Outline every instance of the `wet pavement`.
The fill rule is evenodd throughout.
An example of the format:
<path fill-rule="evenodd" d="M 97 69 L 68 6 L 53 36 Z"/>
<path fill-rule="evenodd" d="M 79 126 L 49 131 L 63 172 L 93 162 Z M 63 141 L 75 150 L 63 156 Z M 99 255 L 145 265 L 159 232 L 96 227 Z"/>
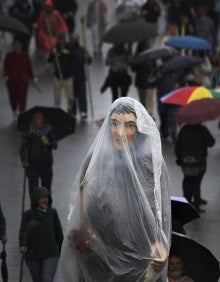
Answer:
<path fill-rule="evenodd" d="M 13 120 L 11 111 L 9 106 L 7 94 L 1 71 L 0 76 L 0 154 L 1 158 L 0 165 L 0 200 L 7 222 L 7 234 L 9 240 L 7 246 L 7 258 L 9 273 L 9 282 L 19 281 L 20 261 L 20 256 L 18 246 L 18 232 L 20 223 L 24 173 L 20 163 L 18 152 L 21 137 Z M 54 206 L 58 211 L 62 224 L 63 229 L 65 230 L 69 208 L 69 196 L 71 192 L 72 185 L 81 163 L 98 130 L 91 117 L 89 117 L 88 122 L 82 123 L 78 119 L 76 133 L 60 141 L 58 148 L 54 153 L 54 174 L 52 192 Z M 186 231 L 191 237 L 211 250 L 216 257 L 220 260 L 220 246 L 219 242 L 220 224 L 219 213 L 220 215 L 220 177 L 219 173 L 220 151 L 220 134 L 217 121 L 207 123 L 207 125 L 216 139 L 216 144 L 209 152 L 207 172 L 202 183 L 202 196 L 209 201 L 205 213 L 201 214 L 200 218 L 193 221 L 185 226 Z M 53 98 L 51 74 L 46 67 L 43 58 L 35 52 L 34 41 L 32 42 L 31 55 L 35 74 L 38 79 L 38 85 L 43 89 L 43 93 L 39 94 L 32 86 L 29 90 L 28 103 L 27 107 L 29 108 L 35 105 L 53 106 Z M 111 98 L 109 90 L 101 96 L 99 89 L 107 72 L 101 57 L 94 59 L 90 71 L 94 114 L 94 118 L 99 118 L 104 117 L 111 103 Z M 182 176 L 180 169 L 176 166 L 174 152 L 174 144 L 167 142 L 163 144 L 164 157 L 167 163 L 170 175 L 171 189 L 171 195 L 182 196 L 182 190 L 181 186 Z M 10 35 L 6 35 L 2 48 L 4 54 L 10 47 Z M 27 282 L 31 281 L 28 271 L 24 266 L 23 281 Z M 132 86 L 128 95 L 137 99 L 136 89 Z M 28 209 L 30 205 L 28 192 L 26 194 L 25 209 Z M 86 2 L 80 8 L 79 17 L 83 14 Z M 87 34 L 88 47 L 91 52 L 91 46 L 89 38 L 89 34 Z M 63 96 L 62 107 L 66 109 L 66 102 Z M 109 45 L 104 45 L 103 50 L 104 55 Z M 159 125 L 159 119 L 155 120 Z"/>

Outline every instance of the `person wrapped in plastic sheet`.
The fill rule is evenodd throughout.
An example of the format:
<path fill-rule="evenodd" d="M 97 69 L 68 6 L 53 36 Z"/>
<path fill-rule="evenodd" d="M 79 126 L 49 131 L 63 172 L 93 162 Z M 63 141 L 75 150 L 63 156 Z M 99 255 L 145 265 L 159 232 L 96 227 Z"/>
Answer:
<path fill-rule="evenodd" d="M 166 281 L 166 265 L 170 242 L 170 219 L 169 176 L 162 156 L 160 136 L 155 123 L 140 102 L 133 98 L 123 97 L 113 103 L 98 134 L 83 163 L 74 185 L 74 196 L 73 207 L 69 220 L 66 236 L 62 248 L 59 269 L 59 281 L 66 281 L 107 282 L 118 281 L 123 282 Z M 154 278 L 149 279 L 150 272 L 153 273 Z"/>

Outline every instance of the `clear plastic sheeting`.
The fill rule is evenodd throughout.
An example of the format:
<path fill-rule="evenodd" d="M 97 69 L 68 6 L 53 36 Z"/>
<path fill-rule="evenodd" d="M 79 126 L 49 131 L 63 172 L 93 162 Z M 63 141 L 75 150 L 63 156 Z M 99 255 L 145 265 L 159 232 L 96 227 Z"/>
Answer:
<path fill-rule="evenodd" d="M 62 249 L 59 267 L 59 281 L 108 282 L 145 282 L 146 270 L 154 259 L 164 259 L 164 249 L 167 257 L 169 252 L 170 240 L 170 228 L 171 220 L 168 172 L 162 156 L 160 136 L 155 123 L 140 103 L 135 99 L 124 97 L 117 100 L 112 104 L 103 124 L 83 163 L 74 185 L 73 190 L 78 192 L 73 203 L 73 209 L 69 221 L 68 227 Z M 166 281 L 166 265 L 159 274 L 161 281 Z"/>

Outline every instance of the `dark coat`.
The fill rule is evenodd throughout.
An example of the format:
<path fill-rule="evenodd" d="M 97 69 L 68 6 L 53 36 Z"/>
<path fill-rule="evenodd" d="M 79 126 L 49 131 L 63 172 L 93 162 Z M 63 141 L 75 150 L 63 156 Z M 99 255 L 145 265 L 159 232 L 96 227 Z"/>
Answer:
<path fill-rule="evenodd" d="M 181 129 L 177 137 L 175 148 L 175 152 L 177 159 L 178 164 L 182 166 L 188 166 L 187 162 L 187 158 L 189 163 L 192 159 L 192 165 L 199 167 L 206 167 L 207 152 L 207 148 L 214 146 L 215 140 L 209 131 L 206 127 L 200 124 L 194 125 L 184 125 Z M 193 163 L 194 159 L 194 164 Z"/>
<path fill-rule="evenodd" d="M 53 164 L 53 162 L 52 149 L 56 149 L 57 147 L 57 143 L 53 130 L 51 126 L 47 124 L 45 124 L 45 125 L 42 129 L 38 130 L 35 129 L 35 127 L 31 127 L 28 131 L 23 133 L 22 138 L 22 140 L 20 148 L 20 155 L 21 161 L 23 161 L 27 160 L 29 164 L 29 165 L 33 165 L 39 167 L 45 167 Z M 51 145 L 46 148 L 43 146 L 42 141 L 42 136 L 47 136 L 51 144 Z"/>
<path fill-rule="evenodd" d="M 27 247 L 26 257 L 34 259 L 43 259 L 51 257 L 57 257 L 60 255 L 61 247 L 63 240 L 63 234 L 61 224 L 56 210 L 48 207 L 46 211 L 42 211 L 33 207 L 32 209 L 25 211 L 22 216 L 22 223 L 21 221 L 19 240 L 20 247 L 25 246 Z"/>
<path fill-rule="evenodd" d="M 57 58 L 59 62 L 59 66 L 57 64 L 55 55 L 52 49 L 51 51 L 48 58 L 48 62 L 53 64 L 54 68 L 54 74 L 59 80 L 60 78 L 59 67 L 63 77 L 61 78 L 66 79 L 72 77 L 72 71 L 73 57 L 71 52 L 70 47 L 68 43 L 66 43 L 64 48 L 67 50 L 68 50 L 68 54 L 62 52 L 62 51 L 58 44 L 56 46 L 56 52 Z"/>

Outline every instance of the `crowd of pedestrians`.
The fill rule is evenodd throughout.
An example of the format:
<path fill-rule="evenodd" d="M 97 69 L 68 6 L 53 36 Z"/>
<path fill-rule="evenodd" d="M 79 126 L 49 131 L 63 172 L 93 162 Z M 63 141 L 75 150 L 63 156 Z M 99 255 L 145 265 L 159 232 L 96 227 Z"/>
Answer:
<path fill-rule="evenodd" d="M 207 128 L 201 124 L 179 126 L 174 119 L 177 106 L 162 103 L 161 98 L 166 94 L 183 86 L 188 86 L 192 85 L 210 87 L 218 87 L 220 69 L 218 43 L 218 14 L 214 13 L 214 3 L 203 1 L 186 6 L 184 0 L 172 0 L 164 4 L 166 13 L 166 26 L 164 34 L 160 39 L 160 47 L 165 47 L 168 40 L 177 35 L 195 35 L 208 41 L 212 46 L 211 51 L 191 52 L 190 55 L 199 55 L 204 61 L 199 66 L 163 73 L 163 66 L 173 58 L 168 56 L 158 60 L 152 60 L 140 65 L 134 63 L 141 53 L 154 47 L 155 42 L 152 38 L 130 44 L 125 43 L 113 44 L 108 50 L 104 61 L 108 71 L 107 76 L 100 87 L 100 95 L 109 89 L 112 96 L 112 102 L 121 97 L 129 96 L 130 87 L 133 83 L 138 93 L 138 98 L 153 120 L 156 120 L 155 107 L 159 117 L 159 132 L 162 141 L 172 140 L 178 164 L 181 168 L 184 176 L 182 185 L 184 197 L 193 205 L 198 212 L 203 212 L 200 206 L 208 203 L 201 195 L 201 184 L 207 165 L 208 148 L 214 146 L 215 140 Z M 103 47 L 102 38 L 110 21 L 108 3 L 104 0 L 91 0 L 87 6 L 86 27 L 91 33 L 92 49 L 90 53 L 80 42 L 80 35 L 75 31 L 77 25 L 76 16 L 78 9 L 78 3 L 73 0 L 47 0 L 43 1 L 15 0 L 7 12 L 24 24 L 30 32 L 29 36 L 15 36 L 13 42 L 13 50 L 6 54 L 3 65 L 3 74 L 8 92 L 9 100 L 14 119 L 26 110 L 28 91 L 28 86 L 35 83 L 34 72 L 29 54 L 30 41 L 34 36 L 36 49 L 43 57 L 45 61 L 45 68 L 52 68 L 51 81 L 53 86 L 54 106 L 61 108 L 62 92 L 67 100 L 66 112 L 75 119 L 78 115 L 81 121 L 86 121 L 88 117 L 88 109 L 86 77 L 86 65 L 92 64 L 95 57 L 102 55 Z M 63 232 L 57 211 L 52 206 L 53 150 L 57 149 L 57 141 L 53 129 L 42 112 L 37 111 L 33 114 L 29 129 L 22 134 L 21 143 L 19 152 L 22 166 L 28 179 L 31 208 L 23 213 L 21 223 L 19 241 L 21 253 L 24 257 L 34 282 L 53 282 L 63 241 Z M 120 0 L 115 2 L 117 22 L 137 21 L 141 20 L 158 26 L 163 7 L 157 0 L 139 1 Z M 182 258 L 174 255 L 169 258 L 168 275 L 168 281 L 186 281 L 193 282 L 192 278 L 182 275 L 183 262 Z M 7 241 L 5 219 L 0 206 L 0 239 L 4 245 Z M 180 50 L 180 57 L 189 55 L 186 50 Z"/>

